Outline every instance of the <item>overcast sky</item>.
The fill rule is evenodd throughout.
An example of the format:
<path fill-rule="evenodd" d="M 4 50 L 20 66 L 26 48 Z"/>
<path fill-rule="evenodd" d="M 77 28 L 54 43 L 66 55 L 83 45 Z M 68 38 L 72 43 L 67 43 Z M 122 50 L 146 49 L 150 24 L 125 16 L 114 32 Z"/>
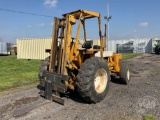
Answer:
<path fill-rule="evenodd" d="M 52 29 L 52 24 L 54 16 L 61 17 L 62 14 L 65 13 L 80 9 L 84 9 L 101 13 L 102 23 L 102 27 L 104 30 L 104 25 L 106 22 L 103 17 L 107 14 L 107 2 L 109 5 L 110 15 L 112 15 L 112 19 L 110 21 L 110 39 L 113 40 L 118 39 L 147 38 L 151 38 L 160 37 L 160 0 L 0 0 L 0 41 L 4 40 L 3 41 L 15 43 L 17 38 L 32 38 L 47 37 L 51 37 Z M 87 21 L 86 27 L 87 33 L 87 38 L 94 39 L 98 39 L 97 19 Z M 16 11 L 45 15 L 48 16 L 52 16 L 52 17 L 34 16 L 36 15 L 22 14 L 18 13 L 4 10 L 5 9 Z M 76 32 L 74 30 L 73 34 Z M 83 35 L 81 33 L 81 38 Z M 72 36 L 75 37 L 75 35 Z"/>

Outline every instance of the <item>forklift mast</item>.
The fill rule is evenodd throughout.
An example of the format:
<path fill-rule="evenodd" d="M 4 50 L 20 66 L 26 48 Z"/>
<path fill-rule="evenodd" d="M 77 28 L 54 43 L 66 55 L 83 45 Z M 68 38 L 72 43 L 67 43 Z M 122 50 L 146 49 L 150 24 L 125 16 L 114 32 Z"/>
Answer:
<path fill-rule="evenodd" d="M 55 72 L 59 74 L 68 75 L 67 70 L 67 68 L 74 69 L 78 69 L 78 68 L 81 64 L 83 61 L 83 57 L 78 50 L 78 42 L 80 34 L 80 29 L 82 24 L 83 25 L 84 31 L 84 40 L 86 41 L 85 21 L 85 19 L 87 19 L 97 17 L 98 19 L 99 31 L 100 41 L 100 45 L 101 57 L 103 57 L 102 51 L 103 53 L 102 46 L 102 40 L 101 23 L 100 14 L 95 12 L 92 12 L 84 10 L 77 10 L 79 11 L 70 12 L 72 13 L 63 14 L 63 16 L 61 19 L 56 17 L 54 19 L 53 29 L 52 38 L 51 54 L 50 59 L 49 72 Z M 71 43 L 72 35 L 72 25 L 76 24 L 76 19 L 78 19 L 78 26 L 75 41 L 72 45 Z"/>

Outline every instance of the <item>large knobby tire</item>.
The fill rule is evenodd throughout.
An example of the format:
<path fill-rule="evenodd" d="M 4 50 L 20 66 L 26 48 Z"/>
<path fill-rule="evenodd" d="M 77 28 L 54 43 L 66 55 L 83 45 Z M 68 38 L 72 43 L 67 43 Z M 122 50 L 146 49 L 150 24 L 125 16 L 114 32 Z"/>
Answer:
<path fill-rule="evenodd" d="M 40 81 L 44 81 L 45 73 L 46 73 L 48 69 L 49 57 L 45 58 L 45 59 L 42 63 L 39 69 L 38 73 L 38 77 Z"/>
<path fill-rule="evenodd" d="M 106 61 L 101 58 L 97 57 L 93 57 L 84 61 L 84 63 L 83 63 L 78 71 L 77 79 L 76 83 L 77 87 L 77 90 L 80 96 L 85 100 L 90 103 L 95 103 L 100 101 L 105 98 L 106 95 L 108 90 L 110 78 L 110 72 Z"/>
<path fill-rule="evenodd" d="M 129 66 L 127 62 L 122 62 L 120 66 L 120 74 L 119 72 L 120 76 L 121 82 L 125 84 L 129 84 L 130 80 L 130 70 Z"/>

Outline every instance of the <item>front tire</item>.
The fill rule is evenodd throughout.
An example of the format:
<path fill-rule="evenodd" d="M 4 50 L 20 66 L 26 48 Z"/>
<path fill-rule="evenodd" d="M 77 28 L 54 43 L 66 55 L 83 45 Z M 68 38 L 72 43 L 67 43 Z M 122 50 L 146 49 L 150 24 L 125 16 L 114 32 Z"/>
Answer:
<path fill-rule="evenodd" d="M 86 60 L 85 61 L 81 66 L 78 72 L 76 84 L 77 86 L 77 90 L 82 98 L 88 102 L 92 103 L 96 103 L 100 101 L 105 98 L 106 95 L 108 90 L 110 78 L 110 72 L 107 63 L 104 59 L 97 57 L 93 57 Z"/>

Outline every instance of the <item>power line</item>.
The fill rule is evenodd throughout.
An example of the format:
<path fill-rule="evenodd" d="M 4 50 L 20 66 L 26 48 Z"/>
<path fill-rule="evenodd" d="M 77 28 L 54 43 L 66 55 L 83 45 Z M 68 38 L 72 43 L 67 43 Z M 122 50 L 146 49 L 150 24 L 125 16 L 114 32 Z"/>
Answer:
<path fill-rule="evenodd" d="M 53 18 L 53 16 L 45 15 L 32 13 L 26 12 L 18 11 L 7 9 L 0 8 L 1 11 L 12 12 L 13 13 L 26 14 L 36 16 L 44 17 L 48 17 Z M 87 20 L 90 21 L 97 21 L 95 20 Z M 102 21 L 104 21 L 103 19 Z"/>
<path fill-rule="evenodd" d="M 0 8 L 1 11 L 12 12 L 16 13 L 25 14 L 36 16 L 47 17 L 53 18 L 53 16 L 45 15 L 32 13 L 26 12 L 18 11 L 7 9 Z"/>

